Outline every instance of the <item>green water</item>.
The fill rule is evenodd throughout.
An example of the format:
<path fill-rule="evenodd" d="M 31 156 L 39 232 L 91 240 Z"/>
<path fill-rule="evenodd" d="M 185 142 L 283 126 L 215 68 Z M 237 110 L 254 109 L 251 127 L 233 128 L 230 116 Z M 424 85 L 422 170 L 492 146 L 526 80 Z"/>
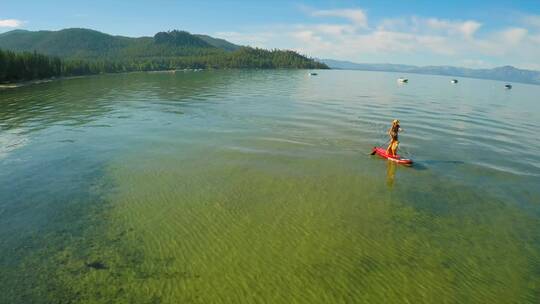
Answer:
<path fill-rule="evenodd" d="M 307 77 L 307 71 L 217 71 L 207 72 L 108 75 L 60 81 L 0 92 L 0 303 L 539 303 L 540 295 L 540 143 L 535 139 L 540 119 L 540 86 L 515 84 L 513 90 L 505 91 L 502 82 L 466 79 L 453 86 L 446 77 L 409 75 L 409 85 L 397 85 L 398 74 L 344 71 L 320 71 L 318 77 Z M 413 167 L 402 167 L 367 154 L 373 145 L 384 143 L 389 122 L 396 117 L 402 121 L 401 152 L 417 161 Z"/>

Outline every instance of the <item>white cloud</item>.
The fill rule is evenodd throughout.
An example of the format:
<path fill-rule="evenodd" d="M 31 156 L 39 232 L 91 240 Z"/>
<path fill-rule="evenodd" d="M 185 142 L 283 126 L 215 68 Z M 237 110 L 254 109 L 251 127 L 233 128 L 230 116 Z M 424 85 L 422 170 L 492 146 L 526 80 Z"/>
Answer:
<path fill-rule="evenodd" d="M 316 36 L 315 35 L 313 31 L 310 31 L 306 30 L 304 31 L 300 31 L 294 32 L 293 31 L 292 36 L 296 38 L 302 42 L 307 43 L 319 43 L 321 40 L 321 38 Z"/>
<path fill-rule="evenodd" d="M 466 66 L 472 68 L 489 68 L 490 65 L 486 62 L 484 60 L 478 59 L 464 59 L 460 62 L 462 66 Z"/>
<path fill-rule="evenodd" d="M 381 21 L 377 28 L 382 29 L 396 31 L 405 31 L 423 34 L 433 34 L 456 35 L 460 35 L 467 38 L 472 38 L 482 25 L 481 23 L 473 20 L 462 21 L 456 20 L 448 20 L 436 18 L 424 18 L 414 16 L 407 18 L 403 18 L 385 19 Z"/>
<path fill-rule="evenodd" d="M 354 27 L 349 25 L 333 24 L 318 24 L 310 27 L 314 28 L 317 31 L 326 34 L 337 35 L 341 35 L 349 33 L 353 33 L 356 29 Z"/>
<path fill-rule="evenodd" d="M 367 21 L 367 17 L 365 13 L 362 9 L 336 9 L 334 10 L 316 10 L 310 13 L 312 16 L 321 17 L 337 17 L 344 18 L 349 20 L 357 26 L 367 28 L 368 24 Z"/>
<path fill-rule="evenodd" d="M 433 36 L 426 35 L 422 36 L 416 36 L 415 39 L 418 43 L 418 46 L 426 48 L 434 53 L 442 55 L 451 56 L 456 55 L 457 51 L 456 47 L 453 46 L 448 43 L 449 42 L 445 37 L 439 36 Z"/>
<path fill-rule="evenodd" d="M 454 20 L 429 17 L 408 16 L 382 20 L 368 27 L 367 16 L 362 9 L 318 10 L 303 8 L 304 13 L 324 22 L 313 24 L 286 24 L 263 27 L 258 30 L 235 33 L 217 33 L 220 37 L 230 39 L 234 42 L 262 47 L 292 49 L 312 57 L 340 59 L 361 62 L 387 62 L 421 64 L 462 65 L 470 67 L 486 67 L 509 64 L 529 68 L 538 66 L 538 53 L 540 53 L 540 28 L 517 26 L 495 29 L 489 29 L 476 20 Z M 324 17 L 340 17 L 345 20 L 332 20 Z M 529 15 L 529 24 L 535 21 Z M 523 19 L 516 22 L 523 24 Z"/>
<path fill-rule="evenodd" d="M 472 37 L 481 26 L 481 23 L 474 21 L 466 21 L 459 26 L 460 31 L 467 37 Z"/>
<path fill-rule="evenodd" d="M 454 34 L 462 34 L 464 37 L 471 38 L 481 26 L 481 23 L 472 20 L 464 21 L 453 21 L 445 20 L 434 18 L 429 18 L 424 21 L 427 26 L 432 29 L 445 31 L 446 33 L 451 35 Z"/>
<path fill-rule="evenodd" d="M 403 29 L 407 27 L 412 31 L 414 31 L 415 30 L 411 28 L 411 25 L 407 19 L 403 18 L 386 18 L 388 19 L 384 19 L 378 24 L 377 29 L 380 30 L 396 30 Z"/>
<path fill-rule="evenodd" d="M 528 25 L 535 27 L 540 28 L 540 15 L 528 15 L 523 18 L 523 22 Z"/>
<path fill-rule="evenodd" d="M 500 34 L 504 43 L 508 45 L 508 44 L 513 45 L 517 45 L 526 37 L 528 32 L 526 29 L 522 28 L 510 28 L 500 32 Z"/>
<path fill-rule="evenodd" d="M 15 19 L 0 19 L 0 27 L 4 27 L 13 28 L 20 27 L 23 23 L 22 21 Z"/>
<path fill-rule="evenodd" d="M 535 37 L 530 35 L 527 29 L 521 28 L 509 28 L 491 33 L 484 38 L 472 40 L 469 44 L 461 43 L 465 46 L 464 50 L 472 53 L 475 52 L 482 55 L 501 57 L 513 57 L 512 59 L 519 57 L 526 57 L 532 60 L 534 55 L 532 55 L 540 50 L 540 41 L 536 41 Z"/>
<path fill-rule="evenodd" d="M 531 41 L 540 45 L 540 34 L 536 35 L 531 35 L 530 37 Z"/>
<path fill-rule="evenodd" d="M 254 47 L 269 48 L 273 48 L 275 47 L 268 43 L 275 40 L 277 36 L 275 32 L 258 32 L 248 33 L 231 31 L 227 32 L 218 32 L 213 35 L 240 45 L 249 45 Z"/>

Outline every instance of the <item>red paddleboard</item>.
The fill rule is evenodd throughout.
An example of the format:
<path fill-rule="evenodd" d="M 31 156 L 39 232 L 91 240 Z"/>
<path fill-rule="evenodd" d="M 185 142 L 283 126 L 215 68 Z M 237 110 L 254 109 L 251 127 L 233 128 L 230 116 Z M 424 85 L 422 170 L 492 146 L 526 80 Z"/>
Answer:
<path fill-rule="evenodd" d="M 410 159 L 403 158 L 399 155 L 388 155 L 385 148 L 380 147 L 374 147 L 372 151 L 373 153 L 378 155 L 391 161 L 401 164 L 409 165 L 413 163 L 414 162 Z"/>

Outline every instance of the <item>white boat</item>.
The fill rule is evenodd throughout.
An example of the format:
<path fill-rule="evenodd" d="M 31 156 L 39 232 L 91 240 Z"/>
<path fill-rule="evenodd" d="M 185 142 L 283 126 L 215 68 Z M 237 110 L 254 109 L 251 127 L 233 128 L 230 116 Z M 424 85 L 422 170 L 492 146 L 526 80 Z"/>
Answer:
<path fill-rule="evenodd" d="M 512 89 L 512 85 L 508 84 L 505 84 L 505 88 L 509 90 L 510 89 Z"/>
<path fill-rule="evenodd" d="M 319 73 L 311 72 L 307 74 L 310 76 L 317 76 L 318 74 Z"/>
<path fill-rule="evenodd" d="M 453 84 L 457 84 L 458 82 L 458 80 L 456 79 L 452 79 L 451 82 Z"/>
<path fill-rule="evenodd" d="M 408 83 L 408 79 L 407 78 L 403 78 L 402 77 L 398 78 L 397 82 L 400 83 Z"/>

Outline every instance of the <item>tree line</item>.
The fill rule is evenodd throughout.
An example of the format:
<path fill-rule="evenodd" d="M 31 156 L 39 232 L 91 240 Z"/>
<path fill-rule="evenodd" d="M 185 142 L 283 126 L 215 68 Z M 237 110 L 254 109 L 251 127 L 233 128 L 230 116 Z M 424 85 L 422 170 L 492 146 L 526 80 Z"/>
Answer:
<path fill-rule="evenodd" d="M 74 76 L 109 73 L 140 71 L 148 71 L 186 69 L 227 69 L 242 68 L 265 69 L 287 68 L 300 69 L 310 69 L 327 68 L 327 66 L 292 51 L 268 50 L 246 47 L 233 52 L 192 52 L 186 51 L 184 56 L 158 57 L 130 57 L 110 59 L 62 59 L 33 52 L 26 52 L 18 53 L 10 51 L 0 50 L 0 83 L 16 82 L 65 76 Z"/>
<path fill-rule="evenodd" d="M 27 80 L 49 78 L 59 76 L 61 75 L 63 66 L 62 62 L 59 58 L 51 57 L 36 53 L 25 52 L 21 53 L 16 53 L 9 51 L 4 51 L 0 50 L 0 83 L 22 81 Z"/>

